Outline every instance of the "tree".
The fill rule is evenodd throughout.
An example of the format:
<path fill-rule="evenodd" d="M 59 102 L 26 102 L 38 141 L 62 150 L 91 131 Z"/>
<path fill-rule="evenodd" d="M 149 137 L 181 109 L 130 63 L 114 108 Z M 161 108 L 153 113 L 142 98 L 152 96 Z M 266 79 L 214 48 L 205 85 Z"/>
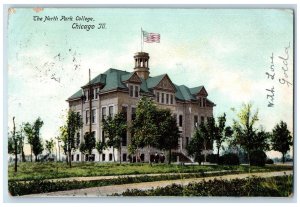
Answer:
<path fill-rule="evenodd" d="M 14 168 L 14 172 L 17 173 L 17 158 L 18 150 L 17 152 L 18 146 L 18 142 L 15 134 L 16 130 L 15 125 L 15 117 L 13 117 L 13 135 L 12 135 L 14 146 L 15 162 Z"/>
<path fill-rule="evenodd" d="M 106 148 L 107 146 L 105 142 L 98 141 L 96 144 L 96 148 L 99 154 L 99 162 L 100 160 L 101 155 Z"/>
<path fill-rule="evenodd" d="M 119 161 L 121 164 L 121 154 L 122 138 L 127 132 L 127 123 L 126 118 L 124 114 L 125 113 L 117 113 L 114 117 L 114 124 L 116 131 L 116 138 L 114 146 L 119 149 Z"/>
<path fill-rule="evenodd" d="M 253 138 L 252 143 L 252 149 L 258 151 L 256 150 L 262 151 L 266 151 L 270 150 L 270 141 L 271 135 L 268 131 L 267 133 L 262 127 L 258 132 L 257 130 Z"/>
<path fill-rule="evenodd" d="M 79 141 L 76 135 L 76 133 L 82 126 L 83 125 L 80 114 L 77 113 L 71 110 L 68 112 L 67 123 L 65 127 L 66 129 L 65 136 L 64 134 L 66 140 L 65 141 L 65 146 L 68 153 L 68 158 L 70 168 L 71 166 L 71 151 L 74 150 L 79 147 Z"/>
<path fill-rule="evenodd" d="M 119 149 L 119 160 L 121 164 L 121 142 L 122 137 L 126 132 L 127 128 L 127 124 L 126 119 L 123 113 L 118 113 L 113 117 L 109 116 L 107 119 L 103 120 L 103 128 L 105 136 L 105 138 L 108 138 L 107 145 L 113 148 L 113 158 L 115 162 L 114 149 Z"/>
<path fill-rule="evenodd" d="M 40 134 L 40 130 L 43 125 L 43 122 L 40 117 L 34 122 L 33 127 L 33 131 L 32 148 L 33 153 L 35 156 L 35 161 L 37 161 L 38 155 L 42 153 L 44 149 L 43 148 L 42 140 L 41 139 Z"/>
<path fill-rule="evenodd" d="M 202 157 L 202 153 L 204 149 L 205 139 L 206 134 L 205 133 L 203 129 L 205 128 L 204 123 L 201 123 L 196 129 L 191 140 L 187 146 L 187 151 L 189 156 L 193 156 L 195 161 L 199 163 L 200 166 L 201 164 L 202 160 L 203 161 Z"/>
<path fill-rule="evenodd" d="M 83 156 L 81 160 L 83 161 L 85 157 L 85 154 L 89 152 L 88 151 L 84 142 L 82 142 L 81 144 L 80 142 L 79 150 L 82 154 Z"/>
<path fill-rule="evenodd" d="M 238 114 L 238 120 L 234 120 L 234 126 L 233 124 L 234 133 L 235 141 L 234 139 L 235 144 L 239 144 L 247 153 L 249 164 L 250 167 L 250 155 L 251 151 L 255 149 L 254 140 L 256 136 L 256 130 L 254 126 L 257 121 L 259 120 L 258 117 L 258 111 L 257 109 L 254 113 L 252 110 L 252 104 L 244 104 L 241 110 Z"/>
<path fill-rule="evenodd" d="M 293 143 L 292 141 L 292 137 L 290 132 L 287 128 L 287 124 L 285 122 L 281 121 L 280 122 L 280 123 L 276 125 L 272 131 L 271 139 L 272 147 L 273 150 L 278 151 L 282 153 L 282 160 L 283 164 L 285 161 L 285 157 L 286 153 L 290 150 L 290 145 L 291 147 Z"/>
<path fill-rule="evenodd" d="M 159 149 L 164 150 L 168 150 L 169 154 L 169 160 L 168 162 L 170 165 L 171 161 L 171 153 L 172 149 L 176 149 L 178 146 L 178 140 L 180 137 L 179 130 L 177 124 L 176 118 L 171 114 L 170 110 L 164 109 L 158 109 L 156 113 L 156 123 L 158 131 L 157 142 L 155 143 L 157 143 L 156 147 Z"/>
<path fill-rule="evenodd" d="M 221 148 L 223 142 L 225 142 L 228 138 L 232 136 L 233 132 L 231 128 L 232 127 L 227 126 L 226 128 L 226 115 L 225 112 L 222 116 L 218 117 L 218 125 L 216 127 L 216 133 L 214 138 L 216 142 L 217 150 L 217 157 L 219 157 L 220 148 Z"/>
<path fill-rule="evenodd" d="M 114 151 L 116 144 L 116 139 L 115 141 L 117 134 L 116 136 L 116 132 L 113 118 L 110 116 L 108 116 L 108 118 L 103 120 L 103 127 L 104 135 L 105 139 L 108 139 L 107 144 L 108 146 L 113 148 L 113 159 L 115 163 L 115 155 Z"/>
<path fill-rule="evenodd" d="M 26 123 L 25 123 L 24 127 L 24 131 L 26 135 L 28 144 L 30 145 L 31 157 L 31 162 L 33 161 L 32 157 L 33 153 L 33 142 L 34 132 L 33 125 L 32 125 L 28 122 Z"/>
<path fill-rule="evenodd" d="M 67 150 L 68 143 L 67 145 L 68 139 L 67 127 L 68 126 L 64 125 L 60 127 L 59 132 L 60 130 L 60 135 L 59 139 L 61 140 L 63 144 L 62 147 L 63 151 L 66 156 L 67 160 L 66 158 L 66 162 L 68 165 L 68 148 Z"/>
<path fill-rule="evenodd" d="M 148 147 L 149 162 L 151 165 L 150 152 L 150 147 L 155 147 L 158 134 L 158 129 L 157 125 L 155 121 L 156 119 L 155 117 L 156 107 L 151 99 L 144 97 L 142 97 L 140 101 L 138 103 L 136 111 L 136 117 L 134 121 L 133 120 L 131 129 L 132 133 L 132 143 L 138 148 Z"/>
<path fill-rule="evenodd" d="M 90 134 L 89 132 L 86 132 L 84 136 L 84 144 L 89 156 L 90 157 L 92 153 L 92 150 L 95 148 L 96 144 L 95 134 L 93 133 Z"/>
<path fill-rule="evenodd" d="M 45 147 L 48 152 L 49 156 L 51 154 L 54 148 L 54 140 L 51 138 L 50 140 L 46 140 L 45 143 Z"/>

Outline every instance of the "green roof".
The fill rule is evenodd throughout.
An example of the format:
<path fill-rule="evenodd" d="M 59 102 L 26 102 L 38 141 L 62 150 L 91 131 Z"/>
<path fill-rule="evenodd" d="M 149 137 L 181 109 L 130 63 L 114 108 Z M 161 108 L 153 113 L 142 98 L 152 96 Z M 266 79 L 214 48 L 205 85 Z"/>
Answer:
<path fill-rule="evenodd" d="M 111 68 L 102 74 L 100 74 L 91 80 L 91 84 L 101 84 L 105 86 L 99 92 L 105 92 L 118 89 L 129 90 L 124 82 L 128 80 L 136 72 L 128 72 L 116 69 Z M 197 100 L 195 96 L 204 86 L 200 86 L 192 88 L 188 88 L 187 86 L 183 85 L 179 85 L 173 84 L 176 90 L 175 97 L 179 100 L 186 101 Z M 142 92 L 147 93 L 151 93 L 152 89 L 159 84 L 166 74 L 163 74 L 158 76 L 150 77 L 146 80 L 141 78 L 141 83 L 140 87 Z M 82 93 L 82 89 L 81 89 L 67 99 L 75 99 L 79 98 L 83 95 Z M 82 88 L 88 86 L 88 83 L 82 87 Z"/>
<path fill-rule="evenodd" d="M 204 86 L 197 86 L 199 87 L 190 88 L 190 92 L 193 94 L 195 94 L 199 93 Z"/>
<path fill-rule="evenodd" d="M 158 84 L 159 84 L 159 83 L 163 78 L 166 74 L 164 74 L 157 76 L 153 77 L 149 77 L 146 81 L 148 88 L 150 89 L 154 87 Z"/>
<path fill-rule="evenodd" d="M 70 97 L 67 99 L 75 99 L 79 98 L 83 95 L 82 90 L 81 88 L 80 90 L 75 93 Z"/>

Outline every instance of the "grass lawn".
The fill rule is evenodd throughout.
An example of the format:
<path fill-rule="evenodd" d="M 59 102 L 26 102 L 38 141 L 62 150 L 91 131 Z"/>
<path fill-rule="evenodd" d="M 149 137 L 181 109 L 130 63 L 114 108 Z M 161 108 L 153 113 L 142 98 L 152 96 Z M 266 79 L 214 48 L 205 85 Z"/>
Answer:
<path fill-rule="evenodd" d="M 14 173 L 14 166 L 12 165 L 9 166 L 9 180 L 32 180 L 49 179 L 56 178 L 79 177 L 99 176 L 114 175 L 148 174 L 161 173 L 183 173 L 204 172 L 208 171 L 231 170 L 237 170 L 241 171 L 248 172 L 248 166 L 229 166 L 207 165 L 179 166 L 181 165 L 154 164 L 151 166 L 147 163 L 142 164 L 138 163 L 130 164 L 126 163 L 122 164 L 112 163 L 72 163 L 72 169 L 65 163 L 60 162 L 60 163 L 53 162 L 37 163 L 25 162 L 27 163 L 18 163 L 18 171 L 16 175 Z M 279 171 L 282 170 L 292 170 L 293 166 L 268 165 L 264 167 L 251 167 L 251 172 Z"/>

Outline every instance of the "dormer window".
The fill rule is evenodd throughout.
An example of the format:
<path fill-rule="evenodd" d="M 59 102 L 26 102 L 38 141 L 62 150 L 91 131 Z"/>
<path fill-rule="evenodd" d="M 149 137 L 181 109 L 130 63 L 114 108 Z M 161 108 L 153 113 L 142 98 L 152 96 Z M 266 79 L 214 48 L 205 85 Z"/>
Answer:
<path fill-rule="evenodd" d="M 139 93 L 140 87 L 136 85 L 134 86 L 135 85 L 130 85 L 128 86 L 129 90 L 129 94 L 131 98 L 132 97 L 138 98 L 139 97 Z"/>
<path fill-rule="evenodd" d="M 135 97 L 139 97 L 139 87 L 137 86 L 135 86 Z"/>
<path fill-rule="evenodd" d="M 130 97 L 133 97 L 133 86 L 131 84 L 129 87 L 129 93 Z"/>

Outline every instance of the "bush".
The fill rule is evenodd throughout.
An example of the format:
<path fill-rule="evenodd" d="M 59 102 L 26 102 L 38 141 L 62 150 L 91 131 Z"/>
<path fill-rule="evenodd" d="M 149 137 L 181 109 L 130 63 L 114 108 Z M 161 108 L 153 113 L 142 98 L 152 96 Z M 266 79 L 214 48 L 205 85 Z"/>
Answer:
<path fill-rule="evenodd" d="M 266 164 L 274 164 L 274 161 L 271 159 L 267 159 L 266 162 Z"/>
<path fill-rule="evenodd" d="M 176 196 L 243 196 L 247 197 L 252 196 L 264 196 L 287 197 L 293 194 L 293 180 L 292 176 L 277 176 L 279 177 L 263 178 L 248 178 L 242 179 L 224 180 L 216 179 L 207 181 L 203 181 L 198 183 L 191 183 L 186 186 L 175 184 L 169 185 L 165 187 L 159 187 L 155 189 L 147 190 L 141 190 L 137 189 L 127 190 L 121 194 L 112 194 L 115 196 Z"/>
<path fill-rule="evenodd" d="M 238 155 L 237 155 L 233 153 L 229 153 L 224 155 L 220 157 L 219 156 L 218 164 L 221 165 L 238 165 L 240 164 Z"/>
<path fill-rule="evenodd" d="M 218 155 L 216 154 L 208 154 L 206 158 L 206 161 L 212 163 L 217 163 L 218 161 Z"/>
<path fill-rule="evenodd" d="M 264 152 L 260 150 L 256 150 L 250 153 L 250 165 L 257 166 L 265 166 L 266 161 L 267 157 L 265 153 L 266 152 Z"/>

